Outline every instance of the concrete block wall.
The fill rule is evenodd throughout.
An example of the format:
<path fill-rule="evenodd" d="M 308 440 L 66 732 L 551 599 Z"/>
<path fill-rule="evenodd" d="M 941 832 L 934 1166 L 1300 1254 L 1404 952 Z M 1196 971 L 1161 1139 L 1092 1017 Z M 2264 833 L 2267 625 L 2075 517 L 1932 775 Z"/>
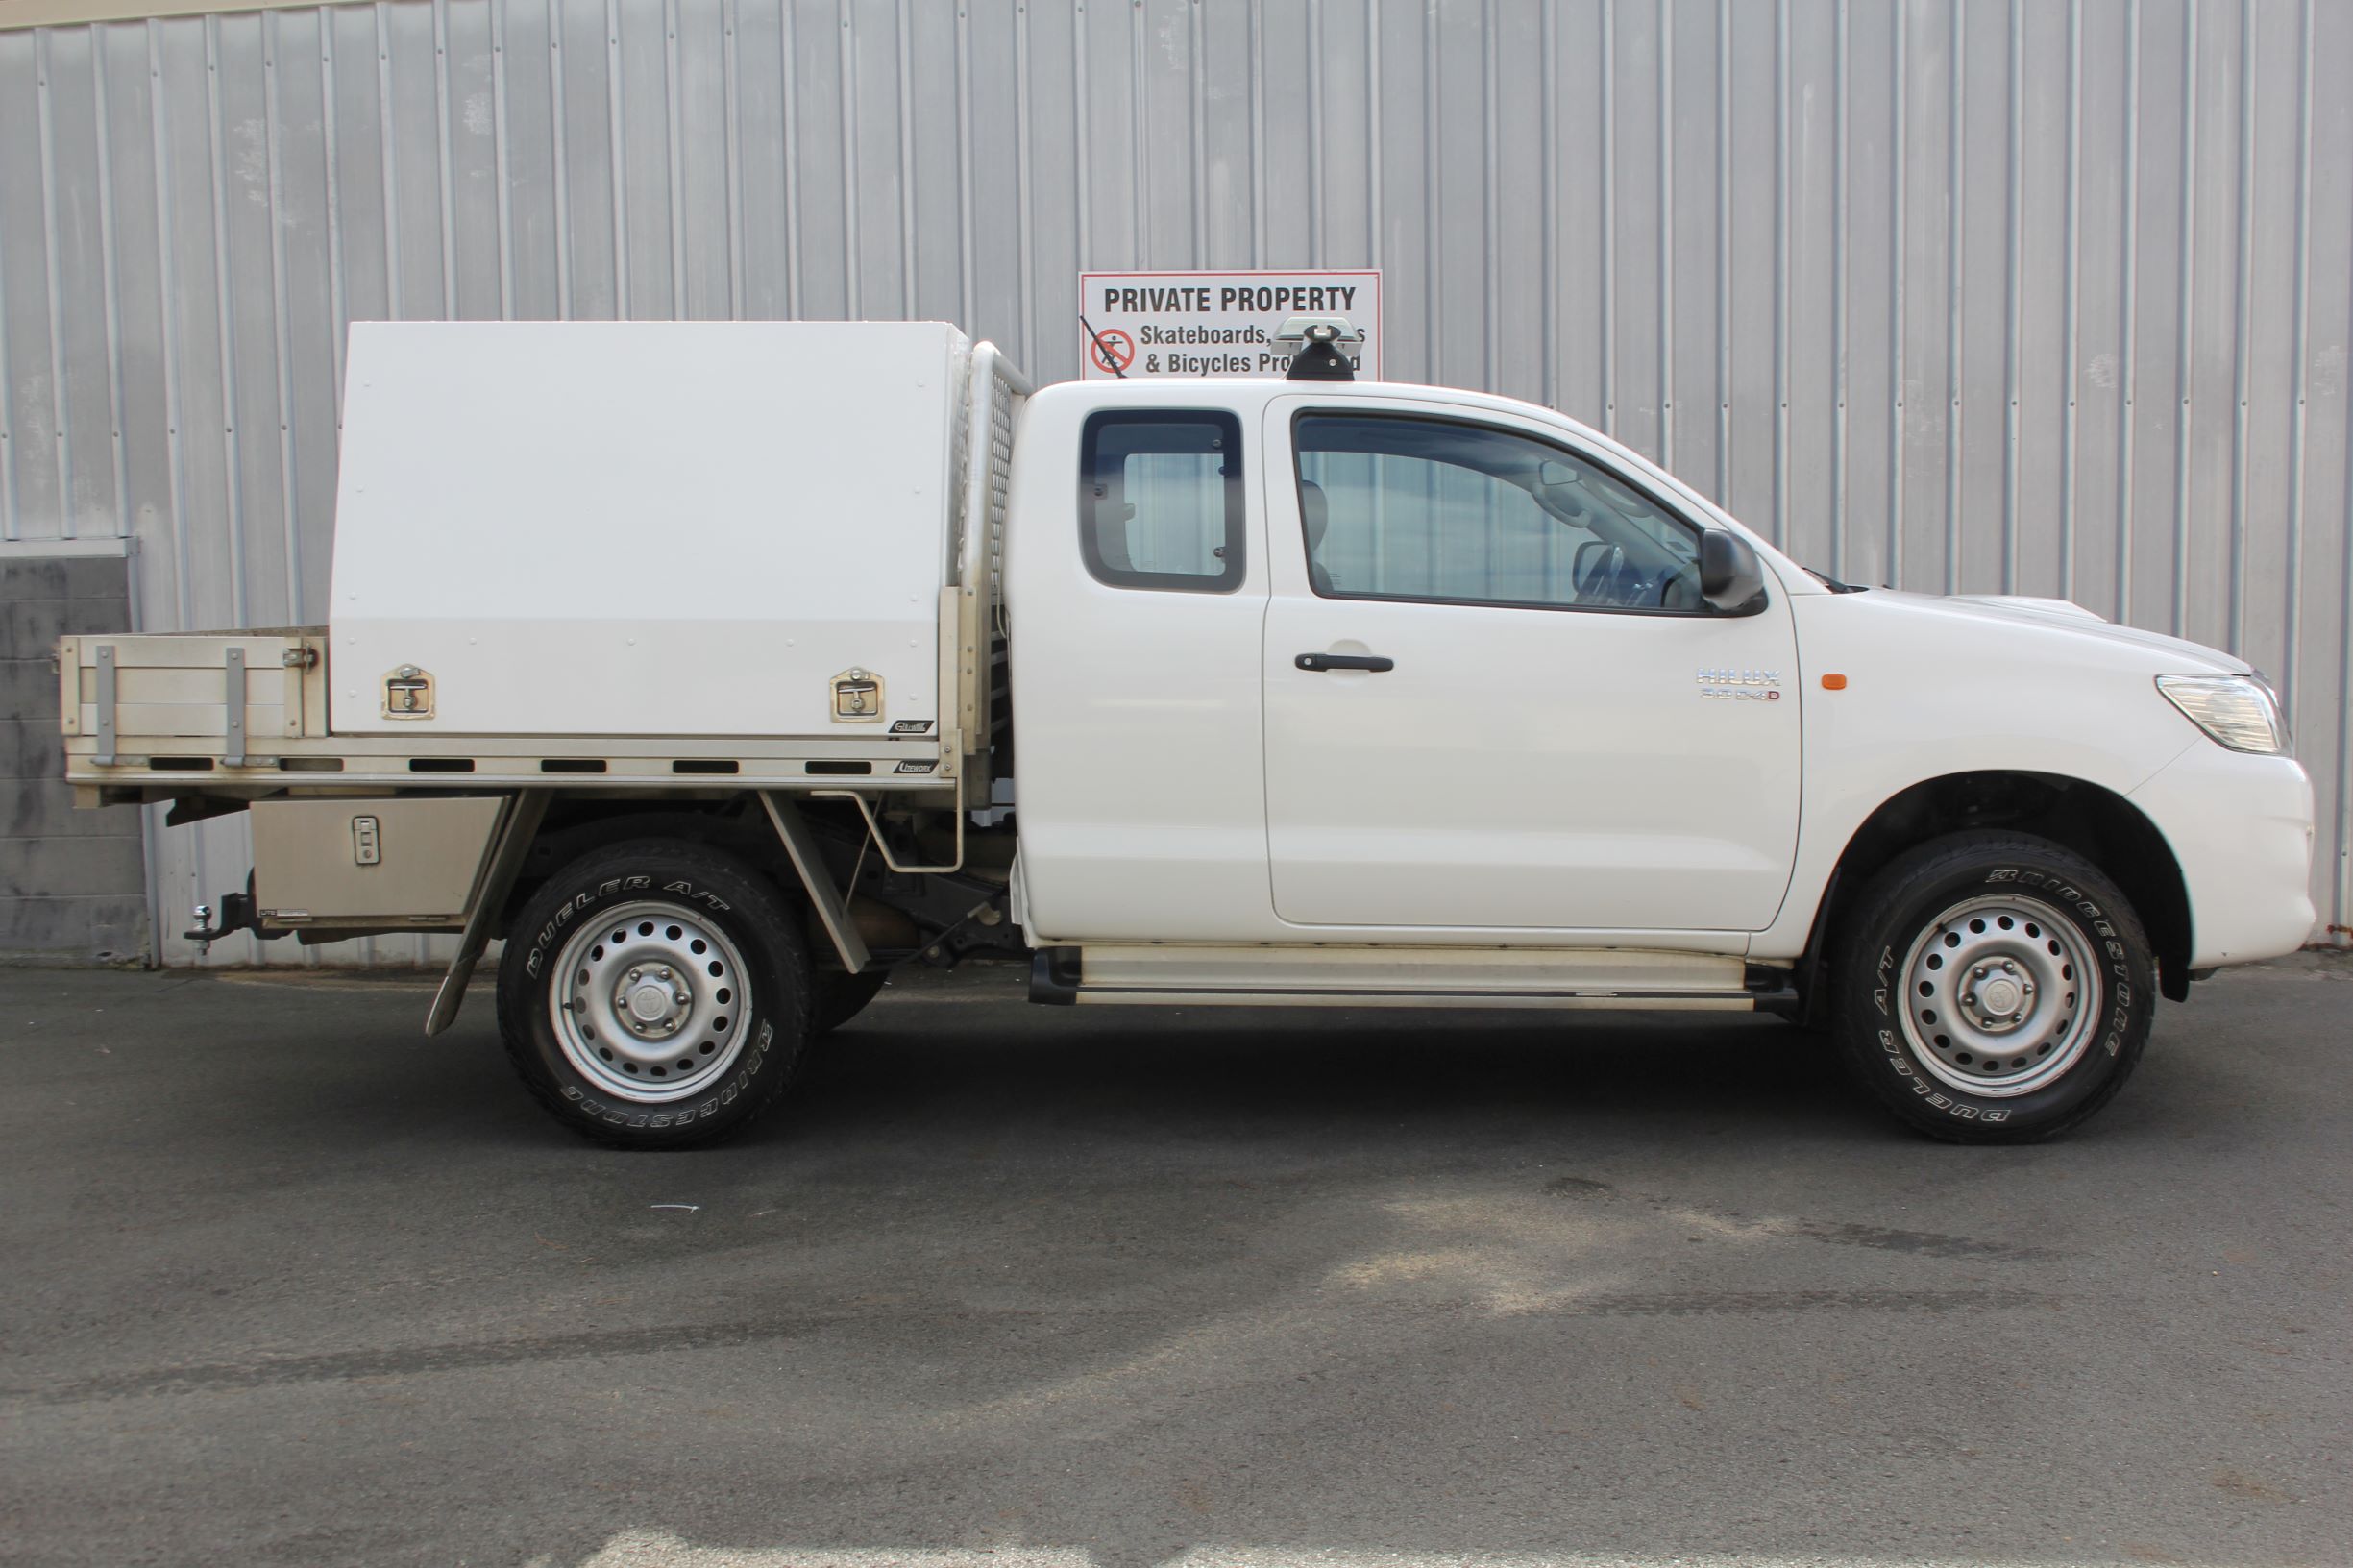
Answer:
<path fill-rule="evenodd" d="M 132 625 L 128 560 L 124 555 L 55 557 L 0 553 L 0 960 L 145 961 L 152 952 L 140 812 L 131 808 L 77 812 L 61 776 L 58 681 L 51 663 L 56 639 L 65 634 L 122 630 Z"/>

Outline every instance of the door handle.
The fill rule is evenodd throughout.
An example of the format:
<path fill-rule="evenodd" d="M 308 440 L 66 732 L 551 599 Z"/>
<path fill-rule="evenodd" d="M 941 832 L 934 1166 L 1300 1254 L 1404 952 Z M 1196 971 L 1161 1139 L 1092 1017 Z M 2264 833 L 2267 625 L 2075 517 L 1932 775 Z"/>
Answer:
<path fill-rule="evenodd" d="M 1301 653 L 1294 659 L 1295 667 L 1305 672 L 1319 673 L 1336 670 L 1349 670 L 1383 673 L 1394 670 L 1394 660 L 1384 656 L 1327 653 Z"/>

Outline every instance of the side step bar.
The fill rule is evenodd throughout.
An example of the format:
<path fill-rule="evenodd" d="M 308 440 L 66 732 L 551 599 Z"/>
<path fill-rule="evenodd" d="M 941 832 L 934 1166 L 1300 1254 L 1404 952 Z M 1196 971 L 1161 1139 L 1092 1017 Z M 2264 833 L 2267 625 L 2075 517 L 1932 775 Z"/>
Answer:
<path fill-rule="evenodd" d="M 1737 956 L 1629 950 L 1366 948 L 1315 946 L 1246 948 L 1162 946 L 1055 947 L 1035 952 L 1028 999 L 1044 1005 L 1104 1005 L 1668 1010 L 1793 1013 L 1799 1002 L 1788 968 L 1748 963 Z"/>

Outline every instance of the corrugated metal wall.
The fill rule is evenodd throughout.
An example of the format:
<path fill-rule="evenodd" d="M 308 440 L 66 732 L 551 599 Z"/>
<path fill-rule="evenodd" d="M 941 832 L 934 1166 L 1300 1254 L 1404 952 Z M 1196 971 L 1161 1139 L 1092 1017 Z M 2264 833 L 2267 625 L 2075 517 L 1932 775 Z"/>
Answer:
<path fill-rule="evenodd" d="M 2353 7 L 2331 0 L 390 0 L 386 3 L 0 34 L 0 533 L 136 535 L 145 624 L 161 628 L 324 619 L 342 323 L 379 317 L 945 316 L 1004 343 L 1042 380 L 1077 372 L 1076 276 L 1083 267 L 1381 266 L 1391 374 L 1539 398 L 1630 440 L 1833 574 L 1915 587 L 2047 594 L 2246 652 L 2289 692 L 2324 820 L 2316 880 L 2330 921 L 2348 922 L 2348 337 L 2353 274 Z M 234 823 L 158 836 L 163 922 L 244 868 Z"/>

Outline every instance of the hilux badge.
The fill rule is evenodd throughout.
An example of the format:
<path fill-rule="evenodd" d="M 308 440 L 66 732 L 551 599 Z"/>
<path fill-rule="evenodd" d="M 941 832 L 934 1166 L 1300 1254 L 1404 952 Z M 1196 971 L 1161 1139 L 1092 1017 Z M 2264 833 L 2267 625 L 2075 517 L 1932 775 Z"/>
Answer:
<path fill-rule="evenodd" d="M 1697 673 L 1699 695 L 1703 699 L 1775 701 L 1780 700 L 1780 672 L 1774 670 L 1721 668 L 1702 668 Z"/>

